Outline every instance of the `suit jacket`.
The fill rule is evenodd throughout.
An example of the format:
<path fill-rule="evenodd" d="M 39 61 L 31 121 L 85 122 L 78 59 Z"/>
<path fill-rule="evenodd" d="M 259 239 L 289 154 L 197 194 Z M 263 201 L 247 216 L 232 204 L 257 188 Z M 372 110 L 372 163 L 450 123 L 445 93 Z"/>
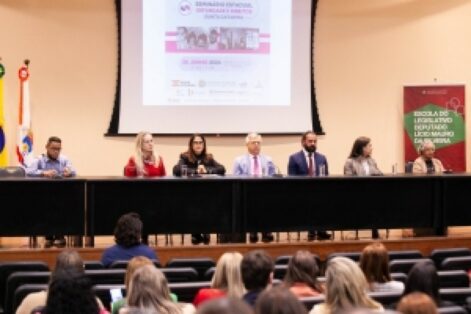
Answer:
<path fill-rule="evenodd" d="M 252 166 L 251 160 L 252 156 L 250 154 L 246 154 L 238 157 L 234 160 L 233 171 L 233 175 L 251 175 L 252 173 L 251 164 Z M 270 176 L 276 174 L 276 168 L 272 161 L 272 159 L 268 156 L 260 154 L 258 157 L 259 163 L 262 170 L 262 174 Z"/>
<path fill-rule="evenodd" d="M 292 155 L 289 157 L 288 168 L 288 175 L 308 175 L 308 166 L 304 151 L 302 150 Z M 315 171 L 316 176 L 319 176 L 319 168 L 322 164 L 325 168 L 325 175 L 329 175 L 328 168 L 328 164 L 325 156 L 319 153 L 315 152 L 314 151 Z"/>
<path fill-rule="evenodd" d="M 361 157 L 356 157 L 358 158 L 348 158 L 344 166 L 344 173 L 345 175 L 356 176 L 365 176 L 367 175 L 364 168 L 363 169 L 362 161 L 365 160 L 367 161 L 369 168 L 369 175 L 382 175 L 383 173 L 379 170 L 375 161 L 373 158 L 369 157 L 365 159 Z"/>
<path fill-rule="evenodd" d="M 425 160 L 421 157 L 419 157 L 414 161 L 413 166 L 413 173 L 423 174 L 427 174 L 427 168 Z M 441 174 L 444 170 L 444 168 L 440 160 L 436 159 L 437 158 L 432 158 L 432 162 L 434 166 L 436 175 L 437 174 Z"/>

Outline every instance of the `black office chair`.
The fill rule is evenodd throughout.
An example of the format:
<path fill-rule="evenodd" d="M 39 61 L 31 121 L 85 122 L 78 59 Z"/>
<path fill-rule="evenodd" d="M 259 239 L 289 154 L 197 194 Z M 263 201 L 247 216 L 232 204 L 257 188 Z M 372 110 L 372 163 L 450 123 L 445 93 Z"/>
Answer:
<path fill-rule="evenodd" d="M 400 272 L 395 272 L 390 274 L 391 275 L 391 279 L 397 281 L 403 282 L 405 284 L 407 280 L 407 274 Z"/>
<path fill-rule="evenodd" d="M 194 268 L 188 267 L 182 267 L 180 268 L 162 268 L 161 270 L 164 275 L 169 283 L 188 282 L 197 282 L 199 277 L 197 272 Z"/>
<path fill-rule="evenodd" d="M 47 284 L 25 284 L 16 289 L 13 299 L 13 307 L 14 311 L 11 313 L 15 313 L 17 309 L 25 297 L 31 293 L 47 290 L 48 286 Z"/>
<path fill-rule="evenodd" d="M 440 268 L 442 270 L 462 270 L 467 271 L 471 269 L 471 256 L 463 256 L 461 257 L 449 257 L 442 261 Z"/>
<path fill-rule="evenodd" d="M 467 287 L 469 288 L 448 288 L 440 289 L 440 299 L 443 300 L 452 302 L 457 305 L 461 306 L 465 306 L 467 304 L 467 300 L 471 295 L 471 288 Z"/>
<path fill-rule="evenodd" d="M 380 303 L 386 308 L 390 308 L 390 307 L 398 302 L 402 296 L 402 292 L 369 292 L 368 294 L 371 298 Z"/>
<path fill-rule="evenodd" d="M 100 262 L 102 261 L 84 261 L 84 269 L 87 270 L 93 270 L 104 269 L 104 265 Z"/>
<path fill-rule="evenodd" d="M 464 307 L 458 306 L 451 306 L 447 307 L 439 307 L 437 310 L 439 314 L 466 314 L 468 313 Z"/>
<path fill-rule="evenodd" d="M 469 277 L 466 271 L 462 270 L 451 270 L 449 271 L 440 271 L 436 272 L 438 273 L 440 288 L 465 288 L 470 286 L 470 282 Z"/>
<path fill-rule="evenodd" d="M 288 267 L 288 265 L 275 265 L 274 272 L 274 276 L 272 276 L 276 279 L 283 280 L 286 274 Z"/>
<path fill-rule="evenodd" d="M 4 262 L 0 263 L 0 306 L 3 307 L 5 306 L 5 293 L 7 280 L 10 275 L 15 272 L 22 271 L 49 271 L 49 268 L 47 264 L 43 262 L 35 261 L 28 262 L 22 261 L 24 262 Z"/>
<path fill-rule="evenodd" d="M 432 260 L 425 258 L 420 258 L 418 259 L 403 259 L 390 261 L 389 264 L 390 272 L 401 272 L 407 274 L 408 274 L 410 270 L 417 262 L 427 260 Z"/>
<path fill-rule="evenodd" d="M 6 287 L 4 308 L 6 313 L 15 313 L 15 309 L 13 309 L 13 304 L 14 294 L 17 288 L 25 284 L 48 284 L 50 277 L 51 272 L 47 271 L 22 271 L 18 272 L 15 272 L 10 275 L 7 280 Z"/>
<path fill-rule="evenodd" d="M 25 177 L 26 175 L 25 169 L 23 167 L 15 166 L 10 166 L 6 167 L 0 167 L 0 177 L 5 178 L 21 177 Z"/>
<path fill-rule="evenodd" d="M 170 291 L 178 296 L 179 303 L 180 302 L 186 302 L 191 303 L 194 299 L 194 298 L 200 289 L 205 288 L 210 288 L 211 283 L 209 282 L 192 282 L 188 283 L 169 283 L 169 287 Z"/>
<path fill-rule="evenodd" d="M 418 250 L 406 250 L 402 251 L 390 251 L 388 252 L 389 260 L 408 259 L 418 259 L 423 258 L 423 257 L 422 253 Z"/>
<path fill-rule="evenodd" d="M 99 270 L 85 270 L 85 275 L 90 278 L 92 285 L 103 284 L 120 284 L 124 283 L 124 279 L 126 270 L 124 269 L 103 269 Z"/>
<path fill-rule="evenodd" d="M 204 279 L 206 281 L 211 281 L 214 275 L 216 267 L 212 267 L 210 268 L 205 272 Z"/>
<path fill-rule="evenodd" d="M 203 281 L 206 271 L 210 268 L 216 266 L 214 260 L 210 258 L 175 258 L 167 262 L 166 268 L 172 268 L 191 267 L 195 269 L 198 273 L 199 279 Z"/>
<path fill-rule="evenodd" d="M 437 268 L 441 268 L 440 267 L 443 261 L 444 260 L 449 257 L 456 257 L 471 256 L 471 251 L 469 248 L 463 247 L 465 248 L 454 248 L 438 249 L 434 249 L 431 253 L 430 257 L 434 262 Z"/>

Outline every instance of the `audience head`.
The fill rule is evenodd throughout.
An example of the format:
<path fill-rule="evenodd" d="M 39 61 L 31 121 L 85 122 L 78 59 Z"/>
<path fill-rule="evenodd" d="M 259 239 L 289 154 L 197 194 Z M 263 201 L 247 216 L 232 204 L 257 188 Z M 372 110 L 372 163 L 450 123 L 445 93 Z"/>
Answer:
<path fill-rule="evenodd" d="M 197 309 L 196 313 L 199 314 L 252 314 L 253 310 L 246 302 L 239 298 L 232 298 L 219 298 L 211 300 L 206 301 Z"/>
<path fill-rule="evenodd" d="M 430 140 L 425 140 L 419 145 L 418 150 L 419 155 L 423 157 L 424 159 L 429 160 L 433 158 L 434 156 L 435 151 L 435 147 L 434 143 Z"/>
<path fill-rule="evenodd" d="M 271 283 L 274 269 L 274 263 L 272 259 L 265 251 L 261 250 L 256 250 L 246 253 L 244 256 L 241 263 L 241 269 L 243 281 L 246 289 L 250 291 L 258 290 L 262 290 L 266 288 Z"/>
<path fill-rule="evenodd" d="M 354 143 L 349 157 L 351 158 L 364 157 L 368 157 L 370 156 L 372 152 L 372 148 L 371 139 L 367 137 L 362 136 L 358 138 L 357 138 Z"/>
<path fill-rule="evenodd" d="M 152 261 L 148 258 L 144 256 L 137 256 L 133 258 L 129 261 L 129 262 L 126 269 L 125 280 L 125 286 L 127 291 L 129 291 L 130 281 L 133 275 L 137 269 L 143 266 L 148 265 L 154 265 Z"/>
<path fill-rule="evenodd" d="M 422 292 L 430 296 L 434 300 L 437 305 L 440 303 L 439 290 L 439 279 L 436 268 L 434 264 L 431 260 L 424 260 L 416 263 L 409 272 L 405 286 L 404 295 L 414 292 Z"/>
<path fill-rule="evenodd" d="M 162 272 L 153 265 L 144 265 L 137 269 L 134 273 L 131 279 L 130 286 L 127 298 L 127 302 L 130 307 L 136 307 L 141 309 L 165 314 L 170 313 L 181 313 L 181 311 L 177 305 L 171 299 L 167 281 Z"/>
<path fill-rule="evenodd" d="M 348 311 L 356 308 L 377 309 L 381 307 L 381 306 L 370 298 L 366 293 L 368 286 L 364 274 L 356 263 L 350 259 L 343 257 L 336 257 L 328 261 L 326 273 L 326 289 L 325 293 L 326 297 L 326 303 L 329 308 L 331 313 L 336 313 L 342 311 Z"/>
<path fill-rule="evenodd" d="M 255 314 L 307 314 L 307 311 L 305 307 L 296 297 L 290 290 L 280 286 L 263 291 L 258 298 L 255 305 Z"/>
<path fill-rule="evenodd" d="M 215 272 L 212 281 L 212 288 L 218 289 L 226 291 L 227 296 L 237 298 L 242 297 L 245 291 L 241 275 L 241 262 L 243 257 L 240 253 L 236 252 L 227 252 L 222 255 L 219 259 L 217 263 Z"/>
<path fill-rule="evenodd" d="M 57 255 L 54 273 L 57 272 L 71 270 L 75 271 L 78 273 L 83 273 L 84 271 L 84 264 L 82 259 L 76 250 L 65 250 L 63 251 Z"/>
<path fill-rule="evenodd" d="M 302 145 L 304 149 L 308 152 L 314 153 L 316 151 L 317 147 L 317 135 L 312 131 L 306 131 L 302 136 Z"/>
<path fill-rule="evenodd" d="M 188 152 L 192 158 L 197 159 L 196 157 L 200 156 L 205 157 L 206 155 L 206 141 L 204 137 L 200 134 L 195 134 L 190 137 L 189 143 Z"/>
<path fill-rule="evenodd" d="M 120 217 L 115 227 L 114 232 L 115 241 L 117 244 L 127 248 L 140 244 L 141 236 L 142 234 L 143 224 L 140 218 L 139 214 L 131 212 L 132 213 L 125 214 Z"/>
<path fill-rule="evenodd" d="M 403 297 L 402 297 L 397 307 L 397 311 L 403 314 L 436 314 L 438 313 L 436 304 L 428 295 L 420 292 L 414 292 Z"/>
<path fill-rule="evenodd" d="M 365 275 L 366 279 L 369 283 L 383 283 L 391 281 L 391 278 L 389 270 L 389 259 L 388 252 L 385 246 L 381 243 L 374 243 L 365 247 L 362 252 L 360 259 L 360 267 Z"/>
<path fill-rule="evenodd" d="M 89 278 L 83 272 L 78 272 L 72 269 L 56 271 L 52 280 L 49 286 L 47 300 L 44 312 L 48 314 L 58 314 L 69 313 L 67 314 L 99 313 L 99 308 L 94 294 L 92 289 L 92 285 Z"/>
<path fill-rule="evenodd" d="M 249 154 L 254 155 L 259 155 L 261 149 L 262 141 L 262 136 L 256 133 L 249 133 L 246 137 L 245 141 Z"/>
<path fill-rule="evenodd" d="M 51 136 L 48 140 L 46 146 L 46 151 L 48 158 L 55 160 L 59 157 L 61 150 L 61 140 L 60 138 L 55 136 Z"/>
<path fill-rule="evenodd" d="M 316 259 L 315 259 L 314 255 L 307 251 L 297 251 L 289 261 L 288 268 L 284 280 L 286 286 L 290 287 L 296 283 L 304 283 L 313 289 L 319 292 L 322 292 L 322 286 L 318 283 L 317 278 L 319 270 Z"/>

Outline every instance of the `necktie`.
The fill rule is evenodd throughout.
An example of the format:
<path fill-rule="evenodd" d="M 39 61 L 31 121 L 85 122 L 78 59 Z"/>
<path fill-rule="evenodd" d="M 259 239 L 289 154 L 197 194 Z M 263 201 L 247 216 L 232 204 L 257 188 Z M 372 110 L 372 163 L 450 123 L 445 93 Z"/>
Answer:
<path fill-rule="evenodd" d="M 312 158 L 312 154 L 310 151 L 308 154 L 309 163 L 308 161 L 308 172 L 309 176 L 313 176 L 314 174 L 313 162 Z"/>
<path fill-rule="evenodd" d="M 260 175 L 260 168 L 258 158 L 257 156 L 252 157 L 254 158 L 254 164 L 253 171 L 253 175 L 257 175 L 256 176 Z"/>

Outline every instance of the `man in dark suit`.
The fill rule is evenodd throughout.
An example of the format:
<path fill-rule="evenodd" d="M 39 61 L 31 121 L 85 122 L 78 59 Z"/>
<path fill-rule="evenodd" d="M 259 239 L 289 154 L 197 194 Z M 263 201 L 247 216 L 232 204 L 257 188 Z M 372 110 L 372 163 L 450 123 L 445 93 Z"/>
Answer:
<path fill-rule="evenodd" d="M 317 152 L 317 135 L 312 131 L 307 131 L 302 136 L 302 143 L 303 149 L 300 151 L 290 156 L 288 164 L 288 175 L 297 176 L 295 175 L 312 176 L 324 176 L 328 175 L 328 164 L 325 156 Z M 308 234 L 308 240 L 311 241 L 317 237 L 317 239 L 322 240 L 330 239 L 332 237 L 324 231 L 311 230 Z"/>

